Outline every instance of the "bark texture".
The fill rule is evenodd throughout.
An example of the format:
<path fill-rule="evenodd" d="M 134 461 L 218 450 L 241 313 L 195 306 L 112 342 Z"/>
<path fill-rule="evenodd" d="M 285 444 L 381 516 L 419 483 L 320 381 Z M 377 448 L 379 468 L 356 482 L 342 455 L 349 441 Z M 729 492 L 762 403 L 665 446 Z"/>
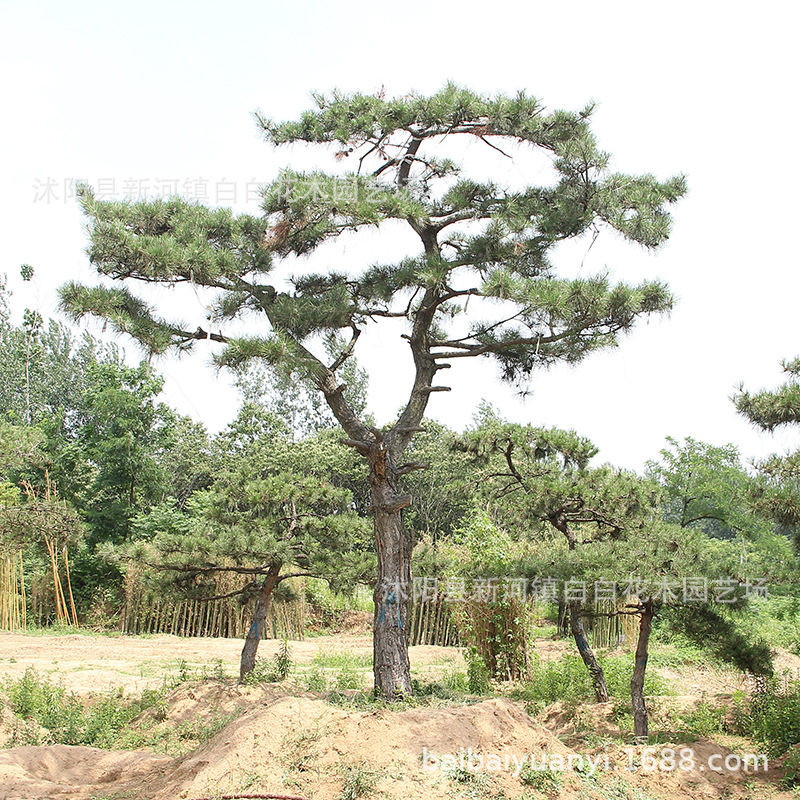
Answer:
<path fill-rule="evenodd" d="M 240 682 L 244 681 L 247 675 L 253 671 L 259 642 L 264 636 L 267 616 L 271 600 L 272 592 L 280 581 L 280 565 L 273 565 L 269 569 L 256 600 L 254 611 L 253 620 L 245 640 L 240 659 Z"/>
<path fill-rule="evenodd" d="M 402 509 L 411 503 L 411 497 L 397 492 L 397 470 L 390 452 L 379 438 L 370 449 L 368 455 L 376 548 L 378 557 L 378 575 L 374 595 L 374 684 L 376 693 L 388 699 L 412 694 L 408 648 L 409 598 L 411 583 L 411 565 L 412 537 L 403 524 Z"/>
<path fill-rule="evenodd" d="M 606 702 L 610 699 L 603 670 L 589 644 L 581 618 L 581 603 L 572 600 L 569 604 L 570 622 L 570 629 L 581 657 L 591 676 L 596 702 Z"/>
<path fill-rule="evenodd" d="M 648 714 L 643 690 L 649 651 L 649 641 L 654 613 L 652 602 L 645 602 L 642 607 L 639 632 L 635 657 L 635 663 L 631 686 L 632 707 L 634 722 L 634 731 L 637 743 L 646 743 L 648 739 Z"/>

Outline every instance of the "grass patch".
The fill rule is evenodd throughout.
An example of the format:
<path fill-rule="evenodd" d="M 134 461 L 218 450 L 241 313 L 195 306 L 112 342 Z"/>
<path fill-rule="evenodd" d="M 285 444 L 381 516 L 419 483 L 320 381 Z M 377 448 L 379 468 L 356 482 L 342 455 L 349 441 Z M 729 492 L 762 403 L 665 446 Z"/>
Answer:
<path fill-rule="evenodd" d="M 323 649 L 314 654 L 311 664 L 315 667 L 334 669 L 371 669 L 373 665 L 373 659 L 372 654 L 357 654 L 327 649 Z"/>
<path fill-rule="evenodd" d="M 380 772 L 373 769 L 363 762 L 352 764 L 342 765 L 340 770 L 344 780 L 344 785 L 338 796 L 338 800 L 353 800 L 373 793 L 381 776 Z"/>
<path fill-rule="evenodd" d="M 121 690 L 109 695 L 84 702 L 73 693 L 67 693 L 63 685 L 54 683 L 49 678 L 41 676 L 30 666 L 19 680 L 6 682 L 5 689 L 11 709 L 21 722 L 12 730 L 12 744 L 36 745 L 58 743 L 74 745 L 89 745 L 108 749 L 112 747 L 119 737 L 119 732 L 146 709 L 156 707 L 163 703 L 166 687 L 158 690 L 146 690 L 137 698 L 124 698 Z"/>
<path fill-rule="evenodd" d="M 589 674 L 582 660 L 576 655 L 567 655 L 560 659 L 545 663 L 535 662 L 532 670 L 533 678 L 516 691 L 513 696 L 526 702 L 530 710 L 537 712 L 548 705 L 555 702 L 573 703 L 579 701 L 590 701 L 595 697 Z M 633 667 L 633 657 L 616 655 L 598 656 L 598 660 L 603 668 L 610 696 L 619 699 L 626 699 L 630 697 L 630 683 Z M 646 675 L 644 691 L 646 695 L 663 695 L 669 693 L 666 682 L 651 670 Z"/>

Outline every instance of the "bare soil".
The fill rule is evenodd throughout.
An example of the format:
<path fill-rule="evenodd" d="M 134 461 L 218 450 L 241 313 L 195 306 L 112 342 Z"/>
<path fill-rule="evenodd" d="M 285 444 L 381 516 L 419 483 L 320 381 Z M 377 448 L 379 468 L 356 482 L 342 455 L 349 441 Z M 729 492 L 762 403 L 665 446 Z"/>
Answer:
<path fill-rule="evenodd" d="M 19 678 L 30 665 L 81 695 L 121 687 L 129 694 L 160 685 L 166 675 L 205 670 L 219 676 L 221 664 L 230 676 L 186 683 L 169 694 L 157 725 L 174 726 L 220 714 L 242 712 L 201 746 L 177 758 L 143 750 L 110 752 L 82 746 L 16 747 L 0 751 L 0 799 L 5 800 L 160 800 L 281 795 L 320 800 L 340 800 L 373 796 L 388 800 L 472 798 L 619 800 L 788 800 L 798 795 L 780 790 L 781 765 L 771 764 L 768 771 L 725 768 L 745 752 L 743 742 L 681 739 L 677 734 L 653 746 L 650 754 L 661 766 L 666 749 L 691 748 L 692 763 L 673 769 L 654 768 L 641 747 L 622 744 L 612 704 L 583 706 L 578 717 L 556 704 L 532 718 L 521 704 L 502 697 L 459 705 L 436 704 L 399 709 L 338 706 L 290 681 L 278 686 L 239 686 L 233 681 L 242 640 L 122 637 L 71 635 L 0 634 L 0 679 Z M 300 668 L 309 666 L 317 652 L 369 657 L 372 643 L 368 634 L 343 634 L 292 642 L 292 660 Z M 729 693 L 736 686 L 735 676 L 702 669 L 674 677 L 684 695 L 669 702 L 689 704 L 704 695 Z M 412 648 L 411 656 L 417 676 L 465 668 L 458 650 L 428 646 Z M 553 766 L 549 773 L 526 771 L 527 784 L 514 771 L 532 755 L 536 764 Z M 542 642 L 541 658 L 555 658 L 571 648 L 567 642 Z M 262 642 L 260 655 L 268 658 L 278 649 L 278 642 Z M 139 719 L 132 724 L 153 724 L 154 719 Z M 481 757 L 484 769 L 471 771 Z"/>

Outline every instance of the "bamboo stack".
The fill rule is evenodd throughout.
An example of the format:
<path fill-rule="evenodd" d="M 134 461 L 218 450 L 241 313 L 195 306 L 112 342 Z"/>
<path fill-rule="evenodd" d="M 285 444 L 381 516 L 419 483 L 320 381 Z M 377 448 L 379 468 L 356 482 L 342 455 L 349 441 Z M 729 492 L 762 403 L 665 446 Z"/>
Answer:
<path fill-rule="evenodd" d="M 441 598 L 413 604 L 409 615 L 409 642 L 412 646 L 421 644 L 443 646 L 458 646 L 459 642 L 458 631 L 451 614 L 451 610 L 446 602 Z"/>
<path fill-rule="evenodd" d="M 164 590 L 146 585 L 144 574 L 134 566 L 127 571 L 125 582 L 125 602 L 119 617 L 120 632 L 132 634 L 156 634 L 165 633 L 184 637 L 242 638 L 251 624 L 252 602 L 244 604 L 236 597 L 207 601 L 182 597 L 177 593 L 165 596 Z M 272 638 L 302 639 L 305 631 L 308 611 L 304 592 L 297 592 L 296 600 L 272 600 L 267 620 L 267 631 Z M 223 594 L 236 588 L 235 580 L 223 575 L 217 584 L 217 591 Z"/>
<path fill-rule="evenodd" d="M 24 629 L 27 625 L 27 615 L 23 565 L 21 553 L 20 554 L 0 556 L 0 629 L 10 631 Z"/>

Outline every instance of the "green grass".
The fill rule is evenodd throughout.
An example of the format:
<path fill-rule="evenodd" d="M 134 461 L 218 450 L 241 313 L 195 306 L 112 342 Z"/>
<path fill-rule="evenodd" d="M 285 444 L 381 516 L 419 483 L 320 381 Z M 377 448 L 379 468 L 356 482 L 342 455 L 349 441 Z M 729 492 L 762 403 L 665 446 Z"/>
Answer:
<path fill-rule="evenodd" d="M 41 676 L 30 666 L 19 680 L 6 682 L 5 688 L 11 710 L 20 719 L 12 732 L 13 744 L 47 744 L 54 743 L 89 745 L 106 748 L 111 747 L 117 739 L 120 731 L 144 710 L 157 706 L 162 702 L 166 688 L 159 690 L 145 690 L 138 698 L 124 698 L 121 690 L 104 696 L 96 696 L 85 702 L 72 693 L 68 694 L 61 683 L 53 683 L 50 678 Z M 46 729 L 42 735 L 37 726 Z"/>
<path fill-rule="evenodd" d="M 319 650 L 314 656 L 311 663 L 315 667 L 334 669 L 371 669 L 373 664 L 372 654 L 356 654 L 337 651 L 330 649 Z"/>
<path fill-rule="evenodd" d="M 16 717 L 11 726 L 10 746 L 62 744 L 94 746 L 105 749 L 136 749 L 145 747 L 172 755 L 180 755 L 207 741 L 239 714 L 238 710 L 232 713 L 214 712 L 207 717 L 199 717 L 178 725 L 162 725 L 167 716 L 167 694 L 185 680 L 196 679 L 188 670 L 179 670 L 179 675 L 166 678 L 159 689 L 147 689 L 137 696 L 125 697 L 122 690 L 82 698 L 66 690 L 63 683 L 54 683 L 50 677 L 40 675 L 30 666 L 21 679 L 6 681 L 4 687 L 10 708 Z M 151 712 L 132 725 L 135 719 L 146 711 Z"/>
<path fill-rule="evenodd" d="M 352 764 L 341 765 L 340 771 L 344 780 L 344 785 L 338 796 L 338 800 L 353 800 L 373 793 L 382 774 L 362 762 Z"/>
<path fill-rule="evenodd" d="M 589 674 L 582 660 L 576 655 L 568 655 L 558 660 L 544 663 L 534 663 L 532 670 L 533 677 L 514 692 L 514 696 L 526 702 L 532 711 L 537 711 L 554 702 L 572 703 L 579 701 L 592 701 L 594 694 Z M 630 698 L 630 683 L 633 666 L 633 656 L 608 655 L 598 656 L 598 660 L 603 668 L 610 696 L 619 699 Z M 645 682 L 645 694 L 652 695 L 668 694 L 668 688 L 665 682 L 651 670 L 647 671 Z"/>

